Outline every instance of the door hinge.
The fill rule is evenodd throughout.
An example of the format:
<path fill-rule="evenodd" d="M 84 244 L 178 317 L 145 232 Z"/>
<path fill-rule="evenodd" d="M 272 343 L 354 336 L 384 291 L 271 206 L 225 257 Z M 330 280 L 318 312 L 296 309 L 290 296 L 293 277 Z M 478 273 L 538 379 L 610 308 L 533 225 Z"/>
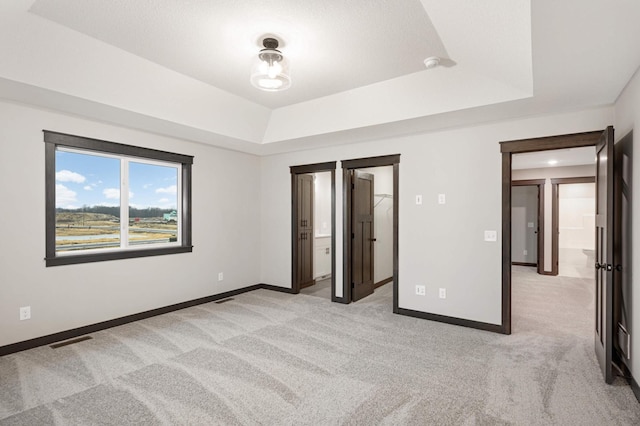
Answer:
<path fill-rule="evenodd" d="M 355 189 L 355 185 L 353 182 L 351 185 L 351 189 L 354 190 Z"/>
<path fill-rule="evenodd" d="M 355 238 L 355 234 L 353 232 L 351 235 L 352 240 L 353 239 Z"/>
<path fill-rule="evenodd" d="M 351 287 L 353 290 L 355 288 L 355 284 L 356 283 L 352 282 Z"/>

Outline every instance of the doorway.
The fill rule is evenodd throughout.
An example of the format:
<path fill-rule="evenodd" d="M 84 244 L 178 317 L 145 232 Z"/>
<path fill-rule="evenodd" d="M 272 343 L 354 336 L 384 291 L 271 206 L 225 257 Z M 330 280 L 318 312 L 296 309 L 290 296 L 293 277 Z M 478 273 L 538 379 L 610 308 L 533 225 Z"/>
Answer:
<path fill-rule="evenodd" d="M 574 217 L 570 213 L 584 213 L 576 210 L 574 204 L 584 204 L 585 200 L 569 194 L 566 190 L 568 185 L 595 181 L 595 146 L 586 146 L 561 149 L 548 149 L 541 151 L 518 152 L 512 155 L 512 169 L 511 173 L 512 185 L 511 201 L 512 205 L 511 217 L 512 223 L 512 262 L 517 265 L 530 265 L 535 262 L 531 252 L 533 241 L 537 242 L 538 256 L 537 273 L 547 275 L 558 275 L 559 258 L 567 260 L 567 256 L 560 256 L 559 243 L 567 243 L 567 238 L 559 238 L 559 232 L 565 237 L 571 234 L 595 233 L 582 229 L 587 223 L 584 216 Z M 535 202 L 533 185 L 538 187 L 538 214 L 537 227 L 532 206 Z M 518 215 L 525 214 L 524 207 L 528 217 L 525 227 L 523 218 L 518 223 Z M 525 237 L 531 247 L 521 246 Z M 563 255 L 573 252 L 563 247 Z M 565 188 L 561 201 L 559 188 Z M 568 223 L 559 224 L 559 218 Z M 523 254 L 527 250 L 528 257 Z"/>
<path fill-rule="evenodd" d="M 593 132 L 577 133 L 568 135 L 554 136 L 539 138 L 500 142 L 500 151 L 502 155 L 502 315 L 500 328 L 502 333 L 511 335 L 511 231 L 511 204 L 512 200 L 511 187 L 514 172 L 512 168 L 514 154 L 527 153 L 547 150 L 595 146 L 602 135 L 602 130 Z M 517 180 L 524 180 L 524 178 L 517 178 Z M 545 235 L 548 229 L 544 229 Z"/>
<path fill-rule="evenodd" d="M 563 178 L 551 179 L 553 204 L 552 208 L 553 248 L 553 275 L 576 277 L 593 277 L 593 266 L 595 262 L 595 242 L 594 238 L 595 220 L 595 204 L 596 200 L 595 187 L 595 176 L 587 177 Z"/>
<path fill-rule="evenodd" d="M 614 340 L 613 335 L 614 310 L 613 285 L 614 266 L 613 223 L 614 168 L 613 161 L 613 130 L 611 126 L 603 131 L 512 141 L 501 142 L 502 162 L 502 245 L 503 249 L 502 260 L 502 333 L 511 334 L 511 243 L 512 230 L 511 215 L 512 196 L 511 191 L 513 154 L 559 149 L 596 146 L 596 218 L 595 229 L 596 233 L 595 268 L 595 317 L 594 346 L 597 359 L 599 363 L 606 383 L 611 383 L 613 379 L 612 368 Z"/>
<path fill-rule="evenodd" d="M 388 282 L 393 282 L 393 312 L 397 313 L 398 309 L 398 197 L 399 155 L 386 156 L 342 161 L 343 172 L 343 290 L 342 303 L 350 303 L 361 299 L 373 293 L 376 285 L 382 285 Z M 391 268 L 384 277 L 376 281 L 376 251 L 377 237 L 375 229 L 376 207 L 389 202 L 391 228 L 387 243 L 389 247 Z M 389 191 L 377 191 L 375 184 L 375 168 L 387 168 L 392 176 Z"/>
<path fill-rule="evenodd" d="M 292 243 L 292 292 L 296 294 L 302 289 L 316 285 L 317 279 L 330 280 L 331 298 L 335 298 L 335 174 L 336 162 L 314 164 L 295 166 L 290 166 L 292 195 L 292 216 L 291 229 Z"/>
<path fill-rule="evenodd" d="M 359 300 L 371 294 L 384 285 L 393 281 L 393 166 L 388 166 L 358 169 L 353 171 L 352 180 L 352 226 L 353 236 L 352 241 L 353 301 Z M 391 292 L 383 292 L 390 296 Z"/>

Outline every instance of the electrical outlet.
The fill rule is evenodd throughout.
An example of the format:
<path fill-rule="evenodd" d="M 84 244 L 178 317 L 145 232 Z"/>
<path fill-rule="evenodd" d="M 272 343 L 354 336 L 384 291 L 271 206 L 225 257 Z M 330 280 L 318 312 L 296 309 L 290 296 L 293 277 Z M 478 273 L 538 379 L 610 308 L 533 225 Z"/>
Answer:
<path fill-rule="evenodd" d="M 524 250 L 523 253 L 523 255 L 527 256 L 528 255 L 528 251 L 526 250 Z"/>
<path fill-rule="evenodd" d="M 493 230 L 488 230 L 484 231 L 484 241 L 491 242 L 496 242 L 497 240 L 497 231 Z"/>
<path fill-rule="evenodd" d="M 439 298 L 444 299 L 446 299 L 446 289 L 444 288 L 439 288 Z"/>
<path fill-rule="evenodd" d="M 30 305 L 25 307 L 21 307 L 19 310 L 19 318 L 21 321 L 24 320 L 29 320 L 31 317 Z"/>
<path fill-rule="evenodd" d="M 423 285 L 416 285 L 416 295 L 424 296 L 426 293 L 426 287 Z"/>
<path fill-rule="evenodd" d="M 438 194 L 438 204 L 445 204 L 446 202 L 446 198 L 445 194 Z"/>
<path fill-rule="evenodd" d="M 220 272 L 218 275 L 218 281 L 223 281 L 224 278 L 223 273 L 224 272 Z"/>

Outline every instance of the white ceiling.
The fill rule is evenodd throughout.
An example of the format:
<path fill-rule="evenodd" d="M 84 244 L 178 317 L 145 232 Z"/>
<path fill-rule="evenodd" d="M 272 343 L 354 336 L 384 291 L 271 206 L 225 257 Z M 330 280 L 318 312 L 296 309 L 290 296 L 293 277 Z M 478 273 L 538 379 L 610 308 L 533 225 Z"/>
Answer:
<path fill-rule="evenodd" d="M 282 0 L 275 2 L 244 0 L 190 1 L 162 0 L 37 0 L 29 10 L 33 13 L 168 68 L 270 108 L 293 104 L 417 72 L 424 69 L 423 60 L 429 56 L 448 56 L 444 46 L 419 0 L 377 0 L 319 1 Z M 257 90 L 248 83 L 251 65 L 261 47 L 264 35 L 274 35 L 280 42 L 280 49 L 291 62 L 293 87 L 282 93 L 269 93 Z"/>
<path fill-rule="evenodd" d="M 595 147 L 583 147 L 579 148 L 575 148 L 514 154 L 512 157 L 512 170 L 531 169 L 535 169 L 551 167 L 562 167 L 588 165 L 595 165 Z M 555 161 L 551 165 L 549 161 Z"/>
<path fill-rule="evenodd" d="M 0 99 L 22 102 L 175 137 L 246 152 L 265 154 L 385 137 L 531 115 L 568 111 L 612 104 L 640 64 L 640 2 L 631 0 L 484 0 L 370 0 L 302 2 L 291 0 L 264 1 L 250 0 L 4 0 L 0 4 Z M 283 41 L 281 49 L 291 62 L 293 85 L 287 92 L 263 93 L 249 85 L 250 66 L 264 34 L 273 34 Z M 424 70 L 423 60 L 432 54 L 448 58 L 455 66 Z"/>

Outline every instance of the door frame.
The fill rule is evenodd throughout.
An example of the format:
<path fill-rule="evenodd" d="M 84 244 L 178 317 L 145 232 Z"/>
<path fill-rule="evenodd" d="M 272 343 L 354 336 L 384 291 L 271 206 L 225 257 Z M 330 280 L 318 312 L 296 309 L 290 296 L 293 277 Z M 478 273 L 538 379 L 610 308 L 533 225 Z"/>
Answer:
<path fill-rule="evenodd" d="M 332 301 L 335 297 L 335 230 L 336 226 L 335 209 L 335 179 L 336 161 L 294 166 L 290 166 L 291 182 L 291 246 L 292 250 L 291 277 L 292 293 L 297 294 L 300 292 L 300 288 L 297 275 L 298 249 L 297 228 L 298 215 L 297 212 L 297 203 L 298 195 L 297 175 L 325 172 L 331 172 L 331 285 Z"/>
<path fill-rule="evenodd" d="M 512 155 L 518 153 L 532 152 L 559 149 L 595 146 L 602 135 L 603 130 L 589 132 L 507 141 L 500 141 L 500 147 L 502 158 L 502 251 L 502 264 L 501 268 L 502 278 L 502 306 L 500 332 L 504 334 L 511 334 L 511 255 L 511 196 L 512 174 Z"/>
<path fill-rule="evenodd" d="M 351 261 L 351 232 L 352 234 L 351 217 L 352 210 L 351 201 L 351 191 L 350 187 L 351 183 L 350 175 L 353 170 L 374 167 L 393 166 L 393 229 L 392 229 L 393 241 L 393 313 L 399 313 L 398 304 L 398 247 L 399 183 L 399 172 L 400 154 L 389 155 L 346 160 L 342 160 L 343 178 L 343 283 L 343 298 L 335 298 L 335 301 L 347 304 L 352 302 L 352 297 L 351 284 L 352 280 Z"/>
<path fill-rule="evenodd" d="M 538 190 L 538 200 L 537 219 L 538 223 L 537 240 L 537 264 L 536 266 L 538 274 L 545 274 L 544 267 L 545 252 L 544 249 L 544 233 L 545 229 L 544 212 L 545 203 L 544 205 L 546 179 L 533 179 L 529 180 L 511 180 L 511 186 L 537 186 Z"/>
<path fill-rule="evenodd" d="M 564 184 L 592 183 L 596 182 L 595 176 L 588 177 L 554 178 L 551 179 L 552 191 L 552 269 L 550 275 L 557 276 L 559 273 L 559 185 Z"/>

